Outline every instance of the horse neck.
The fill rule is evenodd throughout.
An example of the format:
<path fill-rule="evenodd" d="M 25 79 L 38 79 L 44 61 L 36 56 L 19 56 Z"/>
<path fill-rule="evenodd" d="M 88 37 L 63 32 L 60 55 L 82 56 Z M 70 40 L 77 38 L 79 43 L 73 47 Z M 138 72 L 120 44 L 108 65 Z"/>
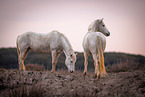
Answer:
<path fill-rule="evenodd" d="M 95 32 L 99 31 L 99 29 L 98 25 L 99 27 L 98 23 L 95 23 L 92 29 L 93 32 Z"/>
<path fill-rule="evenodd" d="M 66 56 L 69 56 L 73 51 L 73 50 L 69 42 L 65 36 L 61 36 L 61 42 L 63 50 Z"/>

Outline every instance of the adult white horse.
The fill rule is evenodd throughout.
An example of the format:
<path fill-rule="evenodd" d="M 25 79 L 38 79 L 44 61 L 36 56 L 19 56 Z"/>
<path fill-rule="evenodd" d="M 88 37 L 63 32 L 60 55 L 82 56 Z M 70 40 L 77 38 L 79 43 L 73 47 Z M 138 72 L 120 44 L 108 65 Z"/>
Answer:
<path fill-rule="evenodd" d="M 95 70 L 95 77 L 96 75 L 98 79 L 101 76 L 103 76 L 107 74 L 105 69 L 104 62 L 104 58 L 103 53 L 105 49 L 106 45 L 106 41 L 105 36 L 109 36 L 110 34 L 110 33 L 105 26 L 104 21 L 103 23 L 103 19 L 99 19 L 97 20 L 96 20 L 89 25 L 88 32 L 85 36 L 83 40 L 83 44 L 84 54 L 85 59 L 84 66 L 85 66 L 84 73 L 83 72 L 84 76 L 87 72 L 88 58 L 88 57 L 90 53 L 92 54 L 94 62 Z"/>
<path fill-rule="evenodd" d="M 43 53 L 47 53 L 51 52 L 52 56 L 52 68 L 51 72 L 55 72 L 55 71 L 57 60 L 61 52 L 64 51 L 64 52 L 66 56 L 66 58 L 65 63 L 68 69 L 68 71 L 72 73 L 75 69 L 76 55 L 73 50 L 71 46 L 71 45 L 66 37 L 62 34 L 57 31 L 52 31 L 52 32 L 44 34 L 41 33 L 27 32 L 17 37 L 17 46 L 18 58 L 19 66 L 19 70 L 25 70 L 24 61 L 27 54 L 30 50 L 31 48 L 34 51 Z"/>

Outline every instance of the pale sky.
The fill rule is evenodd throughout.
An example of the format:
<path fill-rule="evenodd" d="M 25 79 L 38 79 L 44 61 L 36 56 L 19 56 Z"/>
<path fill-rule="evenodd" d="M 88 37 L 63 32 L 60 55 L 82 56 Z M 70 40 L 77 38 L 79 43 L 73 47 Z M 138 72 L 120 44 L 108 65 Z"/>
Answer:
<path fill-rule="evenodd" d="M 0 0 L 0 48 L 5 47 L 16 47 L 16 40 L 17 36 L 25 32 L 31 31 L 39 33 L 47 33 L 53 30 L 57 30 L 65 35 L 69 40 L 75 52 L 76 51 L 83 52 L 82 43 L 83 38 L 87 32 L 89 24 L 93 21 L 97 19 L 104 18 L 104 22 L 111 34 L 110 36 L 106 38 L 107 45 L 106 46 L 105 52 L 122 52 L 134 54 L 140 54 L 145 56 L 145 4 L 145 0 Z"/>

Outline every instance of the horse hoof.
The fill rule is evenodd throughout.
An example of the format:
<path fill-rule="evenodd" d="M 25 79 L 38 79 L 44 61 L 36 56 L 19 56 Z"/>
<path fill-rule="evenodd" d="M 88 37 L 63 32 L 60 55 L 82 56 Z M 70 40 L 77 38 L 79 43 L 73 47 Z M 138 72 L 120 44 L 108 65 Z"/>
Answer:
<path fill-rule="evenodd" d="M 95 74 L 94 77 L 94 78 L 99 79 L 101 78 L 100 75 Z"/>
<path fill-rule="evenodd" d="M 86 72 L 84 72 L 83 75 L 86 75 Z"/>
<path fill-rule="evenodd" d="M 27 71 L 24 69 L 22 69 L 22 71 Z"/>
<path fill-rule="evenodd" d="M 51 73 L 55 73 L 55 71 L 51 70 Z"/>

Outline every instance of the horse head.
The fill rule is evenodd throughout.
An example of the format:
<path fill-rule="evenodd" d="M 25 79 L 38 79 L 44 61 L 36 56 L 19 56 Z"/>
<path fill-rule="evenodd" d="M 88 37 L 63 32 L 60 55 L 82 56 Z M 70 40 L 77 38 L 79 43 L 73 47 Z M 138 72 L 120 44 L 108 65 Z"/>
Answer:
<path fill-rule="evenodd" d="M 72 73 L 73 73 L 74 70 L 75 72 L 75 67 L 76 57 L 77 53 L 76 55 L 74 52 L 69 55 L 67 56 L 66 57 L 65 63 L 67 67 L 69 72 Z"/>
<path fill-rule="evenodd" d="M 97 31 L 102 33 L 106 36 L 110 36 L 110 33 L 106 27 L 103 21 L 103 18 L 101 19 L 96 20 L 89 25 L 88 31 L 90 31 L 97 32 Z"/>

